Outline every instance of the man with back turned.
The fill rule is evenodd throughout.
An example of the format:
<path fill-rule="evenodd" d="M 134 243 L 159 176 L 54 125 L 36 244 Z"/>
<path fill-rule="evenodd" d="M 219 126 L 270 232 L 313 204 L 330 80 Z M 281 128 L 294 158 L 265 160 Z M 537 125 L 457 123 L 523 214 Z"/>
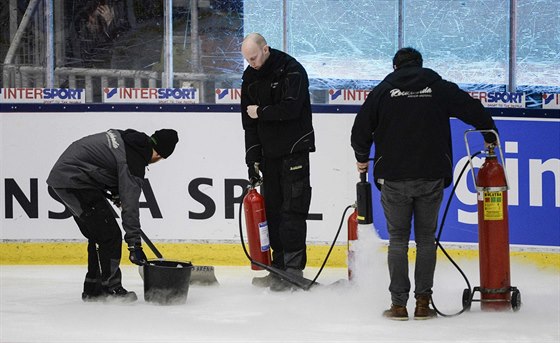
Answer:
<path fill-rule="evenodd" d="M 435 71 L 423 67 L 422 55 L 414 48 L 404 48 L 397 51 L 393 59 L 393 71 L 377 86 L 370 93 L 356 116 L 351 135 L 351 144 L 354 150 L 359 173 L 368 172 L 371 145 L 375 143 L 375 155 L 373 165 L 373 173 L 376 186 L 381 190 L 381 201 L 386 219 L 389 237 L 388 263 L 390 278 L 391 308 L 382 314 L 386 317 L 396 320 L 408 320 L 407 303 L 411 286 L 408 274 L 408 247 L 411 231 L 411 222 L 414 217 L 414 231 L 417 252 L 414 277 L 416 305 L 413 319 L 427 319 L 436 317 L 436 312 L 430 306 L 436 260 L 436 248 L 435 235 L 443 191 L 452 181 L 452 158 L 450 120 L 452 116 L 479 129 L 495 129 L 494 121 L 478 100 L 472 98 L 455 84 L 442 79 Z M 493 143 L 496 138 L 494 134 L 483 134 L 486 144 Z"/>

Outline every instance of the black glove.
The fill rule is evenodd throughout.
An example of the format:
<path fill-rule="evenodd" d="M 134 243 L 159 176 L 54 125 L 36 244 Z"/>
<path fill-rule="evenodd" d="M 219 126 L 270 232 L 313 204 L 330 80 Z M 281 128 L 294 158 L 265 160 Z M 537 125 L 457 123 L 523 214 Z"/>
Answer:
<path fill-rule="evenodd" d="M 129 258 L 130 261 L 134 264 L 141 266 L 146 264 L 147 262 L 147 258 L 141 246 L 136 245 L 134 246 L 129 246 L 128 249 L 130 253 Z"/>
<path fill-rule="evenodd" d="M 112 202 L 116 207 L 120 208 L 122 204 L 121 203 L 120 197 L 118 193 L 114 193 L 111 191 L 105 191 L 103 193 L 105 197 L 106 198 Z"/>
<path fill-rule="evenodd" d="M 112 194 L 110 199 L 117 208 L 121 208 L 121 202 L 119 194 Z"/>
<path fill-rule="evenodd" d="M 248 164 L 248 171 L 249 181 L 253 187 L 254 187 L 262 182 L 262 179 L 259 172 L 259 164 L 260 163 L 256 162 L 252 164 Z"/>

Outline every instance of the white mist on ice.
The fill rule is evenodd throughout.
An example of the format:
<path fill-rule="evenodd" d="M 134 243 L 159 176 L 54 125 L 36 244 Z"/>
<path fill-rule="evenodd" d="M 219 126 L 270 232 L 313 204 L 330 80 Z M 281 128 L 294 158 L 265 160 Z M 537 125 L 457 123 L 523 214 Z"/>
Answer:
<path fill-rule="evenodd" d="M 358 227 L 358 239 L 353 243 L 354 253 L 354 261 L 350 261 L 353 265 L 352 278 L 351 285 L 356 288 L 357 292 L 369 302 L 382 308 L 390 304 L 390 297 L 388 289 L 389 281 L 386 250 L 386 244 L 379 236 L 373 224 L 365 225 L 360 224 Z"/>

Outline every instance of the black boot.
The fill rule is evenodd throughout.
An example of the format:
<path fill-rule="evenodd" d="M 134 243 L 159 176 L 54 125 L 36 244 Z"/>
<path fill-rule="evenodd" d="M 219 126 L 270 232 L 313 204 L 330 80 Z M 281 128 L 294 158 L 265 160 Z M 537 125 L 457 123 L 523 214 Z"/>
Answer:
<path fill-rule="evenodd" d="M 108 295 L 107 293 L 102 291 L 95 293 L 89 293 L 84 291 L 83 293 L 82 291 L 82 300 L 85 302 L 101 302 L 107 300 Z"/>
<path fill-rule="evenodd" d="M 128 291 L 121 286 L 118 287 L 112 290 L 108 291 L 108 299 L 113 300 L 120 302 L 125 302 L 125 303 L 137 301 L 137 297 L 136 293 L 132 291 Z"/>
<path fill-rule="evenodd" d="M 274 283 L 278 281 L 278 277 L 274 274 L 270 273 L 269 274 L 263 277 L 254 277 L 252 280 L 252 285 L 262 288 L 268 288 Z"/>
<path fill-rule="evenodd" d="M 268 275 L 261 277 L 254 277 L 252 280 L 252 285 L 257 287 L 264 288 L 269 288 L 271 285 L 279 280 L 278 276 L 270 272 Z M 284 256 L 283 251 L 277 249 L 272 251 L 272 267 L 280 269 L 284 269 Z"/>
<path fill-rule="evenodd" d="M 85 302 L 94 302 L 105 301 L 108 295 L 101 285 L 101 281 L 100 278 L 94 279 L 96 280 L 91 280 L 86 277 L 86 281 L 84 283 L 84 289 L 82 293 L 82 300 Z"/>
<path fill-rule="evenodd" d="M 282 277 L 277 277 L 275 281 L 270 286 L 270 290 L 274 292 L 279 292 L 294 291 L 299 289 L 297 286 L 288 281 L 281 278 Z M 302 277 L 303 275 L 303 271 L 298 269 L 289 268 L 285 270 L 288 273 L 298 277 Z"/>
<path fill-rule="evenodd" d="M 284 252 L 284 264 L 286 268 L 286 272 L 298 277 L 302 277 L 306 262 L 306 250 L 304 249 L 291 252 Z M 272 283 L 269 290 L 276 292 L 280 292 L 297 290 L 299 288 L 286 280 L 284 280 L 279 277 L 277 282 Z"/>

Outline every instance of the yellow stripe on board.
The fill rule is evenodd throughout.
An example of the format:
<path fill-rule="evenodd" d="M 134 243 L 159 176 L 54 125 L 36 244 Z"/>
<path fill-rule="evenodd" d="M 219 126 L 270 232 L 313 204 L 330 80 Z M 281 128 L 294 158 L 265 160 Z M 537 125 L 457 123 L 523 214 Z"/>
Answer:
<path fill-rule="evenodd" d="M 87 242 L 1 242 L 0 247 L 0 265 L 82 265 L 87 264 Z M 190 261 L 196 265 L 213 265 L 236 266 L 249 265 L 240 244 L 211 244 L 189 243 L 156 243 L 158 249 L 167 260 Z M 554 252 L 522 251 L 510 251 L 511 261 L 533 264 L 541 268 L 556 270 L 560 270 L 560 253 Z M 308 266 L 317 267 L 321 266 L 330 246 L 320 245 L 308 245 Z M 338 245 L 333 248 L 326 267 L 346 268 L 347 264 L 346 245 Z M 449 255 L 458 262 L 462 259 L 478 259 L 478 251 L 467 249 L 446 249 Z M 128 260 L 128 252 L 124 243 L 122 264 L 131 264 Z M 144 249 L 149 259 L 156 258 L 146 245 Z M 409 257 L 411 261 L 415 258 L 415 249 L 411 247 Z M 446 259 L 438 249 L 438 259 Z"/>

